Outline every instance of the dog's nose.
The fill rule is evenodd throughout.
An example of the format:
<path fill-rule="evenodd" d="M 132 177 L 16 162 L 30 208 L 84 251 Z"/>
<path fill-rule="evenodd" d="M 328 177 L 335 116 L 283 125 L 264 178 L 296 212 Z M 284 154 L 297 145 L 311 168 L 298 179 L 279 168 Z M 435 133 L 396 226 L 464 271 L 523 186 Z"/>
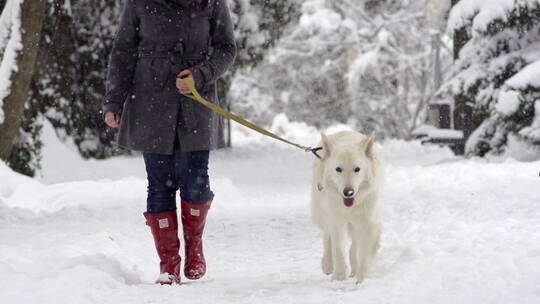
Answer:
<path fill-rule="evenodd" d="M 354 190 L 350 188 L 347 188 L 343 190 L 343 193 L 345 197 L 349 198 L 353 196 L 354 194 Z"/>

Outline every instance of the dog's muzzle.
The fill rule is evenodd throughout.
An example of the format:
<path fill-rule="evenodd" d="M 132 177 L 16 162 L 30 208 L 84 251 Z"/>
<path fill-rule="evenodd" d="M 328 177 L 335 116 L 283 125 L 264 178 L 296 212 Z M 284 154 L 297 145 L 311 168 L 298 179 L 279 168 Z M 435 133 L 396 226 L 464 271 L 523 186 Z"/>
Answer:
<path fill-rule="evenodd" d="M 343 194 L 345 198 L 350 198 L 354 196 L 355 192 L 354 190 L 350 188 L 347 188 L 343 190 Z"/>
<path fill-rule="evenodd" d="M 345 206 L 347 207 L 351 207 L 354 203 L 354 198 L 355 192 L 354 190 L 350 188 L 347 188 L 343 190 L 344 199 L 343 200 Z"/>

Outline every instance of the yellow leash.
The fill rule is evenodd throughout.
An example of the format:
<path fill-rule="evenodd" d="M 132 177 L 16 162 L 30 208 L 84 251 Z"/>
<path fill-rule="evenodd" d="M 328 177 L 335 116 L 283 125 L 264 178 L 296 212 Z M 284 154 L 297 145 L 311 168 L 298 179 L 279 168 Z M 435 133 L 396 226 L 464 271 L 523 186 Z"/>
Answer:
<path fill-rule="evenodd" d="M 251 122 L 228 111 L 211 102 L 208 101 L 202 97 L 195 87 L 193 81 L 189 78 L 185 77 L 180 79 L 187 85 L 191 92 L 191 94 L 183 94 L 186 96 L 196 101 L 224 117 L 233 120 L 242 125 L 264 135 L 286 143 L 301 149 L 307 152 L 312 152 L 316 157 L 320 158 L 321 157 L 316 153 L 323 148 L 313 148 L 301 145 L 288 140 L 281 137 Z"/>

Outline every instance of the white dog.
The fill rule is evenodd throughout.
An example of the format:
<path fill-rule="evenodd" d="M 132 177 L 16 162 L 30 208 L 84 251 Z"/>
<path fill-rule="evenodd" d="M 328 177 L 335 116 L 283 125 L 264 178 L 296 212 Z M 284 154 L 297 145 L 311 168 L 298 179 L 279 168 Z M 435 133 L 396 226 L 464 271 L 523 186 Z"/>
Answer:
<path fill-rule="evenodd" d="M 361 283 L 366 277 L 379 247 L 381 231 L 381 225 L 379 217 L 378 204 L 379 193 L 383 183 L 383 160 L 379 149 L 374 145 L 375 135 L 365 136 L 356 132 L 346 131 L 326 136 L 322 133 L 322 144 L 321 159 L 315 159 L 311 208 L 314 222 L 324 233 L 324 248 L 322 260 L 322 269 L 325 274 L 332 274 L 332 280 L 343 280 L 347 277 L 346 246 L 348 235 L 351 235 L 352 242 L 349 253 L 351 271 L 350 276 L 356 278 L 357 283 Z"/>

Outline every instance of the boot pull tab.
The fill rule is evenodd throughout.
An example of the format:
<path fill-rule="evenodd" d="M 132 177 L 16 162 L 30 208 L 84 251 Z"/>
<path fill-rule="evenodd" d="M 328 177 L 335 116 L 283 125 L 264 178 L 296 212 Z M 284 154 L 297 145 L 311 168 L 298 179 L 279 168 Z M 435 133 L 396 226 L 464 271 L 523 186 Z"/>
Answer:
<path fill-rule="evenodd" d="M 161 229 L 168 228 L 169 226 L 169 222 L 168 218 L 163 218 L 165 219 L 160 219 L 158 220 L 159 228 Z"/>
<path fill-rule="evenodd" d="M 201 216 L 200 215 L 200 210 L 198 209 L 190 208 L 190 215 L 197 217 Z"/>

